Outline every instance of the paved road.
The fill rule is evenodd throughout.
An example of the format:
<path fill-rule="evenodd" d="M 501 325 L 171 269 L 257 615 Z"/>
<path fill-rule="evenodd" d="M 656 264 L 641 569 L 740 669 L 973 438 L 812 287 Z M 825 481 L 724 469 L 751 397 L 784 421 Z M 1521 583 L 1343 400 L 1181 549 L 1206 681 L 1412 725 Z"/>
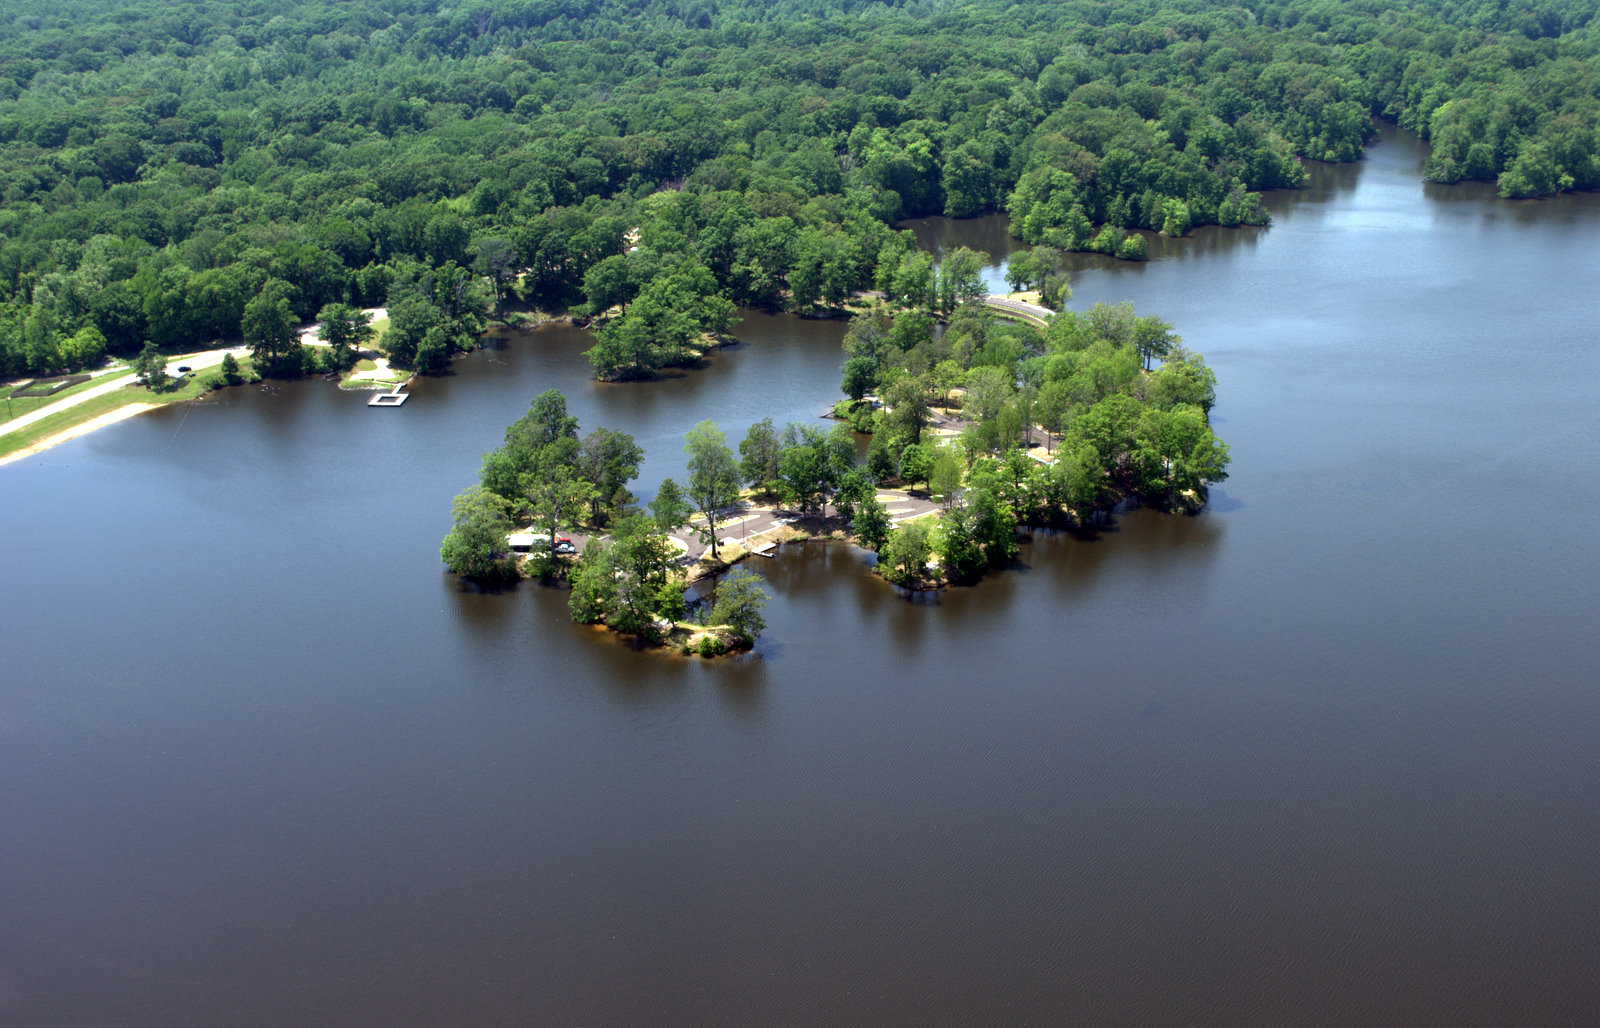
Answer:
<path fill-rule="evenodd" d="M 988 306 L 1020 315 L 1042 322 L 1048 322 L 1055 312 L 1040 305 L 1012 299 L 1008 297 L 997 295 L 986 295 L 983 302 Z"/>

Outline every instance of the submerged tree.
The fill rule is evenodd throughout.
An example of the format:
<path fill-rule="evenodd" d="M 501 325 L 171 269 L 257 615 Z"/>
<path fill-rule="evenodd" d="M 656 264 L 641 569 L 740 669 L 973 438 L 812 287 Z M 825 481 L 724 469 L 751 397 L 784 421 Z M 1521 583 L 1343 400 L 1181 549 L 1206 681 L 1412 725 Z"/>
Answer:
<path fill-rule="evenodd" d="M 760 585 L 758 576 L 742 569 L 735 569 L 723 577 L 716 585 L 716 597 L 708 622 L 713 625 L 725 625 L 731 628 L 748 643 L 766 627 L 761 611 L 769 598 Z"/>
<path fill-rule="evenodd" d="M 891 582 L 903 586 L 916 586 L 928 577 L 928 561 L 932 554 L 929 526 L 925 520 L 907 521 L 893 532 L 879 551 L 879 572 Z"/>

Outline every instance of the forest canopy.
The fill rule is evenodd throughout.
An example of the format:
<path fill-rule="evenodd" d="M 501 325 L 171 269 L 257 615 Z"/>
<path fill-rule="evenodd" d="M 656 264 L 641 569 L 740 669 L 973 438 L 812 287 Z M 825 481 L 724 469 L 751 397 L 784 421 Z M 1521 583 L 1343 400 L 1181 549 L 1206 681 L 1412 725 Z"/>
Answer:
<path fill-rule="evenodd" d="M 1430 139 L 1429 178 L 1493 181 L 1507 198 L 1600 186 L 1600 62 L 1594 3 L 1289 0 L 1238 6 L 1198 2 L 932 3 L 550 0 L 174 3 L 151 0 L 65 0 L 48 6 L 0 0 L 0 374 L 70 370 L 153 343 L 172 350 L 243 338 L 249 305 L 306 320 L 331 303 L 398 308 L 402 364 L 435 367 L 513 293 L 533 308 L 622 312 L 601 356 L 624 374 L 684 351 L 696 331 L 727 324 L 729 303 L 811 309 L 894 276 L 911 244 L 890 226 L 908 215 L 1009 212 L 1015 233 L 1032 244 L 1116 252 L 1140 230 L 1180 235 L 1197 225 L 1261 222 L 1260 190 L 1300 184 L 1300 159 L 1354 160 L 1372 135 L 1371 117 L 1390 118 Z M 694 302 L 674 305 L 687 282 Z"/>

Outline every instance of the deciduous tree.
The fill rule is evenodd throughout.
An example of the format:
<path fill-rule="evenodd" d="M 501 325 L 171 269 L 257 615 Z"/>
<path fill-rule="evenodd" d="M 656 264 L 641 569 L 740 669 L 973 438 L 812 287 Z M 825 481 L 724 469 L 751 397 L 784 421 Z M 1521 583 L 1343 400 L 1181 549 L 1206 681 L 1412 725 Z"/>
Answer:
<path fill-rule="evenodd" d="M 713 561 L 719 558 L 717 526 L 722 519 L 724 510 L 739 499 L 740 471 L 724 434 L 709 418 L 693 426 L 687 434 L 684 451 L 688 456 L 689 479 L 687 493 L 691 501 L 707 522 L 700 535 L 709 543 Z"/>
<path fill-rule="evenodd" d="M 330 345 L 336 367 L 347 367 L 354 362 L 357 352 L 371 341 L 375 334 L 371 324 L 371 315 L 348 304 L 342 303 L 333 303 L 324 306 L 317 315 L 319 322 L 319 338 Z"/>
<path fill-rule="evenodd" d="M 516 577 L 516 564 L 506 540 L 511 526 L 506 513 L 504 500 L 480 486 L 473 486 L 457 497 L 452 508 L 454 525 L 441 544 L 441 558 L 452 572 L 478 581 L 495 581 Z"/>
<path fill-rule="evenodd" d="M 661 532 L 668 534 L 687 524 L 693 512 L 693 508 L 680 486 L 670 477 L 663 480 L 649 506 L 650 512 Z"/>
<path fill-rule="evenodd" d="M 708 621 L 714 625 L 725 625 L 731 628 L 748 642 L 763 631 L 766 625 L 761 612 L 768 600 L 767 594 L 760 586 L 758 576 L 743 569 L 733 569 L 716 583 L 716 598 Z"/>
<path fill-rule="evenodd" d="M 892 521 L 886 507 L 873 496 L 869 495 L 855 505 L 854 516 L 851 522 L 851 531 L 862 545 L 877 552 L 881 551 L 893 529 Z"/>
<path fill-rule="evenodd" d="M 169 381 L 166 371 L 167 359 L 154 342 L 150 341 L 146 343 L 139 355 L 131 362 L 131 366 L 147 387 L 154 391 L 161 391 Z"/>
<path fill-rule="evenodd" d="M 300 348 L 296 335 L 297 322 L 287 297 L 290 287 L 285 283 L 274 280 L 267 283 L 258 294 L 245 305 L 242 326 L 245 344 L 251 347 L 258 368 L 269 374 L 297 374 L 301 369 Z"/>
<path fill-rule="evenodd" d="M 879 551 L 879 572 L 891 582 L 903 586 L 916 586 L 926 579 L 928 572 L 928 561 L 932 553 L 929 538 L 929 527 L 923 519 L 903 522 L 890 536 Z"/>
<path fill-rule="evenodd" d="M 754 489 L 765 489 L 777 478 L 779 465 L 782 454 L 782 443 L 772 420 L 768 417 L 751 425 L 739 446 L 740 458 L 740 468 L 744 483 Z"/>

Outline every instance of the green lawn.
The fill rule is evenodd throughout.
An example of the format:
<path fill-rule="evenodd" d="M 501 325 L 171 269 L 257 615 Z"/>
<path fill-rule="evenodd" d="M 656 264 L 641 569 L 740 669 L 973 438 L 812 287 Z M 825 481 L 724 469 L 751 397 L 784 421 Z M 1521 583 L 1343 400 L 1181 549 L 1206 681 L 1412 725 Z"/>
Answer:
<path fill-rule="evenodd" d="M 342 374 L 339 384 L 341 389 L 386 389 L 404 382 L 411 377 L 412 372 L 391 368 L 389 378 L 355 380 L 353 376 L 357 373 L 371 371 L 377 367 L 375 361 L 364 357 L 350 369 Z"/>

